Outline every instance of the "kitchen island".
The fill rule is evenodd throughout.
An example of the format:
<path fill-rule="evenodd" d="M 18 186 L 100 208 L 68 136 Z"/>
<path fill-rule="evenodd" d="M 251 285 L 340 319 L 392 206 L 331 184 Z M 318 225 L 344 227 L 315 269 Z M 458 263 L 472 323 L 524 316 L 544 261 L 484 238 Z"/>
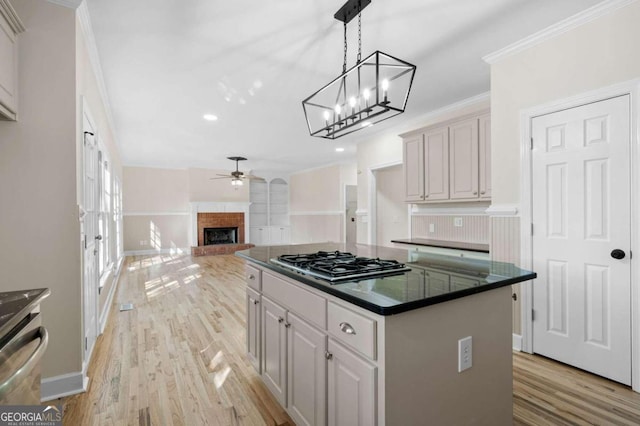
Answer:
<path fill-rule="evenodd" d="M 248 355 L 267 386 L 297 424 L 335 425 L 484 424 L 512 424 L 511 297 L 510 285 L 535 278 L 535 274 L 509 264 L 362 245 L 327 244 L 257 247 L 236 254 L 247 260 L 247 343 Z M 278 256 L 337 251 L 368 258 L 391 260 L 403 263 L 406 269 L 357 280 L 342 279 L 333 282 L 278 264 Z"/>

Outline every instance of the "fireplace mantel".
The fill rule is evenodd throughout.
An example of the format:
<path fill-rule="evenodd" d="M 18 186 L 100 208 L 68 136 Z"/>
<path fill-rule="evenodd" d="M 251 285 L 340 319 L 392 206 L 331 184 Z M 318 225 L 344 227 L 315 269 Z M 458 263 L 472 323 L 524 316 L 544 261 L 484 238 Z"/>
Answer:
<path fill-rule="evenodd" d="M 244 213 L 244 236 L 245 242 L 250 241 L 249 228 L 250 230 L 249 217 L 249 202 L 192 202 L 190 205 L 191 227 L 190 225 L 191 232 L 190 239 L 192 248 L 198 246 L 198 213 L 231 213 L 235 212 L 240 213 Z"/>

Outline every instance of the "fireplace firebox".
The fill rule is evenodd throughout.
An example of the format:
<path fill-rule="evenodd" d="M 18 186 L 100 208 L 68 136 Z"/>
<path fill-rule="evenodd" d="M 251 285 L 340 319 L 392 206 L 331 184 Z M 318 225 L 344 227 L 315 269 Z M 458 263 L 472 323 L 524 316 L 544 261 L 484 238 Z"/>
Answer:
<path fill-rule="evenodd" d="M 204 236 L 203 234 L 204 245 L 232 244 L 238 244 L 238 227 L 217 227 L 215 228 L 203 228 Z"/>

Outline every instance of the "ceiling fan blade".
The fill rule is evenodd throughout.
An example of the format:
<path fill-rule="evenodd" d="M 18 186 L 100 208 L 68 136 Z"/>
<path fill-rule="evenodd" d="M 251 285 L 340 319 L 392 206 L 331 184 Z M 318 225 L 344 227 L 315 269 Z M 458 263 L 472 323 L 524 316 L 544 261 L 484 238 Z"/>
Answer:
<path fill-rule="evenodd" d="M 216 174 L 216 176 L 229 177 L 234 177 L 230 174 Z"/>
<path fill-rule="evenodd" d="M 227 179 L 234 178 L 231 176 L 221 176 L 223 177 L 218 177 L 210 178 L 210 180 Z"/>
<path fill-rule="evenodd" d="M 265 181 L 265 179 L 261 177 L 249 174 L 245 175 L 243 175 L 243 178 L 246 178 L 252 180 Z"/>

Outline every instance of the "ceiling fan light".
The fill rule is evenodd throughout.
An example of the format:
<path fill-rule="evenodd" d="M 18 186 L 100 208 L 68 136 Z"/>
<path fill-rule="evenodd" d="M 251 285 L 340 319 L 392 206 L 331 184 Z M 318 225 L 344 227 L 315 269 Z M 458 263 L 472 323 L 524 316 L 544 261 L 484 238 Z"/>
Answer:
<path fill-rule="evenodd" d="M 232 186 L 242 186 L 243 184 L 243 180 L 240 178 L 233 178 L 231 181 Z"/>

